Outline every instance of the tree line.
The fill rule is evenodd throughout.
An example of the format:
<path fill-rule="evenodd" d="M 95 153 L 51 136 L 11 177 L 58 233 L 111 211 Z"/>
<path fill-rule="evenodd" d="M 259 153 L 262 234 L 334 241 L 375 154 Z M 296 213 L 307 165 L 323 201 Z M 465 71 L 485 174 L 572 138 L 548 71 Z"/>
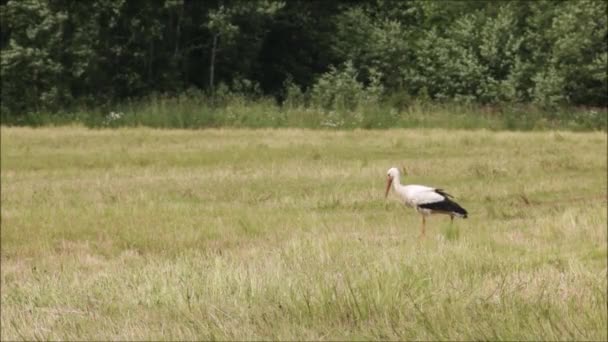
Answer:
<path fill-rule="evenodd" d="M 219 88 L 273 98 L 281 103 L 295 96 L 313 97 L 324 106 L 334 106 L 337 98 L 345 99 L 354 86 L 397 106 L 414 99 L 490 104 L 511 103 L 535 103 L 545 106 L 564 105 L 607 107 L 608 100 L 607 63 L 608 43 L 607 2 L 599 0 L 562 1 L 406 1 L 376 0 L 364 1 L 258 0 L 2 0 L 0 8 L 1 38 L 2 117 L 15 117 L 38 111 L 58 112 L 77 107 L 91 107 L 159 94 L 174 96 L 194 90 L 212 95 Z"/>

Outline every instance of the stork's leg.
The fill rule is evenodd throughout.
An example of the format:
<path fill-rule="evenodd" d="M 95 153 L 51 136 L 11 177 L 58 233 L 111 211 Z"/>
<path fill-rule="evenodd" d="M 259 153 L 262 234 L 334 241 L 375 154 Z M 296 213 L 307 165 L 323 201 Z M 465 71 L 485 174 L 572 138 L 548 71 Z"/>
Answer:
<path fill-rule="evenodd" d="M 425 237 L 425 228 L 426 216 L 424 215 L 422 215 L 422 225 L 421 236 L 422 238 Z"/>
<path fill-rule="evenodd" d="M 451 222 L 451 226 L 453 224 L 454 216 L 452 215 L 450 215 Z"/>

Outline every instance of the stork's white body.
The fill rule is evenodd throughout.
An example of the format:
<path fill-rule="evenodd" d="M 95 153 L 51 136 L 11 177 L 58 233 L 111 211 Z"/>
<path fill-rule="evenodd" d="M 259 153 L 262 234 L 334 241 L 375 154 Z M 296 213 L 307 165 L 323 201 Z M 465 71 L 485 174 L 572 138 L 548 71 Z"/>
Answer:
<path fill-rule="evenodd" d="M 387 187 L 385 196 L 387 196 L 392 184 L 394 190 L 406 205 L 415 208 L 422 216 L 422 234 L 424 237 L 425 229 L 425 217 L 432 214 L 444 214 L 449 215 L 452 221 L 454 217 L 467 218 L 467 211 L 455 202 L 450 199 L 451 196 L 441 189 L 434 188 L 422 185 L 402 185 L 400 179 L 400 174 L 398 168 L 390 168 L 387 174 Z"/>
<path fill-rule="evenodd" d="M 405 204 L 418 210 L 420 213 L 428 215 L 432 213 L 432 210 L 421 208 L 418 205 L 445 201 L 445 197 L 435 192 L 436 189 L 427 186 L 419 185 L 401 185 L 398 178 L 393 183 L 393 188 L 397 194 L 401 197 Z"/>

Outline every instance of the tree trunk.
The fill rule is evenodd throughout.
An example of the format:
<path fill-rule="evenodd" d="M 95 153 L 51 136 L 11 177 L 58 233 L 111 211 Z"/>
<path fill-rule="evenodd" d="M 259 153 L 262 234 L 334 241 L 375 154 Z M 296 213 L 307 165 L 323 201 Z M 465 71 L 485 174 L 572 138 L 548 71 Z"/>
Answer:
<path fill-rule="evenodd" d="M 209 85 L 211 92 L 214 92 L 214 78 L 215 64 L 215 60 L 217 49 L 219 34 L 215 34 L 214 33 L 211 53 L 210 64 Z"/>
<path fill-rule="evenodd" d="M 182 19 L 184 14 L 184 5 L 183 2 L 177 19 L 176 28 L 175 44 L 174 49 L 174 59 L 175 57 L 176 59 L 179 54 L 181 30 Z"/>
<path fill-rule="evenodd" d="M 154 51 L 154 42 L 152 39 L 149 44 L 149 55 L 147 69 L 147 80 L 148 84 L 153 84 L 152 77 L 153 79 L 153 71 Z"/>

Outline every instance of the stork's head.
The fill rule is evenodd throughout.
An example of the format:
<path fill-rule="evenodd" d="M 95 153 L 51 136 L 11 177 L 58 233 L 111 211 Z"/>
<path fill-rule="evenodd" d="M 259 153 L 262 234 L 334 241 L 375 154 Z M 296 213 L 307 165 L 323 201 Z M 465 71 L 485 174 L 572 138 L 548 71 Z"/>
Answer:
<path fill-rule="evenodd" d="M 385 195 L 385 199 L 387 197 L 390 190 L 390 187 L 394 179 L 395 178 L 399 178 L 399 172 L 398 168 L 394 167 L 391 167 L 387 172 L 387 183 Z"/>

